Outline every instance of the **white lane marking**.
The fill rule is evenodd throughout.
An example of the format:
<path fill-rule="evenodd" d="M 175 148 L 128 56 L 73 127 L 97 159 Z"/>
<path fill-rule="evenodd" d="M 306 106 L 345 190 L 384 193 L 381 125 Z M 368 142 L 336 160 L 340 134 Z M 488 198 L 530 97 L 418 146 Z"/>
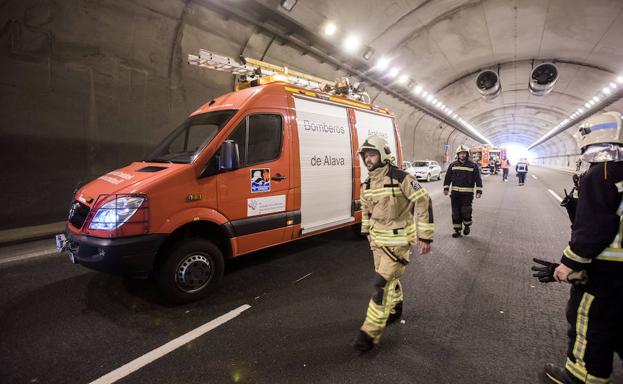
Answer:
<path fill-rule="evenodd" d="M 548 189 L 548 192 L 555 198 L 560 202 L 562 202 L 563 199 L 552 190 L 550 189 Z"/>
<path fill-rule="evenodd" d="M 113 383 L 123 378 L 169 353 L 195 339 L 240 315 L 243 312 L 252 306 L 245 304 L 185 334 L 161 346 L 109 373 L 90 383 L 91 384 L 108 384 Z"/>
<path fill-rule="evenodd" d="M 539 178 L 535 175 L 533 175 L 531 176 L 535 179 L 537 179 Z"/>
<path fill-rule="evenodd" d="M 31 259 L 36 258 L 47 256 L 52 256 L 58 254 L 58 252 L 55 247 L 51 248 L 32 252 L 23 255 L 6 258 L 0 260 L 0 265 L 6 264 L 19 261 L 23 261 Z"/>
<path fill-rule="evenodd" d="M 302 277 L 295 281 L 293 282 L 296 283 L 297 283 L 306 278 L 312 275 L 312 273 L 310 273 Z"/>

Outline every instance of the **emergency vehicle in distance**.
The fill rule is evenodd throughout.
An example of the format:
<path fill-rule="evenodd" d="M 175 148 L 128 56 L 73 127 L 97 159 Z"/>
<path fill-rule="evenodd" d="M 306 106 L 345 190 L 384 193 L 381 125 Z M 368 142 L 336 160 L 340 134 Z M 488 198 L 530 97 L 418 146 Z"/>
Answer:
<path fill-rule="evenodd" d="M 506 156 L 506 148 L 497 148 L 486 145 L 482 146 L 474 147 L 470 149 L 470 157 L 472 161 L 478 164 L 482 174 L 488 174 L 492 173 L 496 175 L 499 170 L 498 168 L 501 162 L 502 157 Z"/>
<path fill-rule="evenodd" d="M 168 135 L 144 161 L 136 162 L 95 179 L 75 192 L 65 233 L 57 236 L 57 247 L 68 254 L 71 261 L 95 270 L 137 277 L 155 277 L 162 297 L 174 303 L 189 302 L 204 297 L 223 276 L 225 260 L 258 250 L 343 227 L 361 225 L 360 185 L 367 177 L 366 166 L 361 167 L 357 150 L 367 136 L 372 134 L 385 137 L 398 165 L 402 160 L 400 140 L 394 115 L 385 109 L 369 104 L 365 93 L 350 86 L 347 81 L 330 82 L 270 64 L 246 58 L 242 62 L 201 49 L 199 56 L 189 55 L 189 63 L 238 75 L 237 90 L 209 101 L 194 112 L 176 129 Z"/>

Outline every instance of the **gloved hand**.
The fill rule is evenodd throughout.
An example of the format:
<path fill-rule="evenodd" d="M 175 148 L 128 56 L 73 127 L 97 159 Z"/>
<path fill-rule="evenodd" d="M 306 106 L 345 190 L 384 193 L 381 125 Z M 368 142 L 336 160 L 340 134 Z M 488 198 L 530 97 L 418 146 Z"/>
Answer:
<path fill-rule="evenodd" d="M 477 199 L 481 198 L 482 194 L 482 193 L 483 192 L 480 191 L 476 192 L 476 197 Z"/>
<path fill-rule="evenodd" d="M 537 258 L 533 258 L 534 262 L 541 265 L 535 265 L 531 267 L 531 270 L 537 272 L 532 275 L 538 278 L 539 282 L 546 283 L 557 281 L 554 276 L 555 269 L 561 264 L 550 262 Z M 587 274 L 585 270 L 579 271 L 574 271 L 570 273 L 567 277 L 567 282 L 574 284 L 585 284 L 588 282 L 588 278 Z"/>
<path fill-rule="evenodd" d="M 575 216 L 578 199 L 574 197 L 574 194 L 575 188 L 573 188 L 570 193 L 566 193 L 568 192 L 564 188 L 565 196 L 561 202 L 560 205 L 565 208 L 572 223 L 573 223 Z"/>
<path fill-rule="evenodd" d="M 554 277 L 554 272 L 559 263 L 555 263 L 536 258 L 533 258 L 533 261 L 538 264 L 533 266 L 532 265 L 531 270 L 537 272 L 532 275 L 538 278 L 539 282 L 546 283 L 557 281 Z"/>
<path fill-rule="evenodd" d="M 444 193 L 443 191 L 444 195 L 448 196 L 447 195 L 449 194 L 449 190 L 445 189 L 444 188 Z"/>

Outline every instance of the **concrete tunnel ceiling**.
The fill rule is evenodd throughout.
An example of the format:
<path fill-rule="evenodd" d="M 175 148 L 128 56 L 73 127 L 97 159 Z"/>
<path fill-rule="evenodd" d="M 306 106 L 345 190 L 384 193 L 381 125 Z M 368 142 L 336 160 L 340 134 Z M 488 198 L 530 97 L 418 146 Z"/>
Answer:
<path fill-rule="evenodd" d="M 623 2 L 616 0 L 599 0 L 588 2 L 581 0 L 532 0 L 522 1 L 488 0 L 477 1 L 463 0 L 448 1 L 412 0 L 393 1 L 349 0 L 338 2 L 326 0 L 299 0 L 290 12 L 283 9 L 274 1 L 262 1 L 267 5 L 272 5 L 311 31 L 319 31 L 320 26 L 330 20 L 337 25 L 336 42 L 349 34 L 357 35 L 364 45 L 372 47 L 375 52 L 371 62 L 382 56 L 391 57 L 392 63 L 417 84 L 432 92 L 449 107 L 456 111 L 494 143 L 514 142 L 529 146 L 577 109 L 623 72 L 623 48 L 619 42 L 623 32 Z M 533 62 L 554 61 L 559 69 L 559 79 L 551 94 L 544 96 L 533 96 L 528 89 L 528 79 Z M 487 68 L 499 69 L 502 93 L 491 102 L 484 101 L 476 91 L 475 80 L 478 71 Z M 540 144 L 535 150 L 545 155 L 552 151 L 575 151 L 575 146 L 560 142 L 573 140 L 570 134 L 560 134 L 551 145 Z M 618 102 L 612 108 L 620 107 L 622 103 Z"/>

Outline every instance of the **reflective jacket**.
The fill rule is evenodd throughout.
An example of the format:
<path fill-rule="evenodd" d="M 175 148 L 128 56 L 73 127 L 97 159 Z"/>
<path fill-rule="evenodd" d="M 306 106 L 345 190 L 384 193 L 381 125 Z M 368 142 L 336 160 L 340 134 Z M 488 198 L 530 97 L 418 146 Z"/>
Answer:
<path fill-rule="evenodd" d="M 448 167 L 444 181 L 444 190 L 448 190 L 450 189 L 454 192 L 466 192 L 471 193 L 478 192 L 482 193 L 482 182 L 480 170 L 477 164 L 468 159 L 462 163 L 458 160 L 451 163 Z"/>
<path fill-rule="evenodd" d="M 576 271 L 585 269 L 589 271 L 589 276 L 594 272 L 623 276 L 623 204 L 622 200 L 623 190 L 623 162 L 606 162 L 592 164 L 588 171 L 581 177 L 576 211 L 572 227 L 571 240 L 563 252 L 561 262 Z"/>
<path fill-rule="evenodd" d="M 418 240 L 429 242 L 433 241 L 434 227 L 432 203 L 428 193 L 424 190 L 413 176 L 391 165 L 385 165 L 369 173 L 369 178 L 361 185 L 362 230 L 362 234 L 369 234 L 373 244 L 379 246 L 406 246 L 414 244 Z M 417 216 L 417 232 L 414 218 L 414 209 Z"/>
<path fill-rule="evenodd" d="M 507 159 L 503 159 L 501 163 L 501 167 L 502 169 L 506 169 L 510 168 L 510 161 Z"/>
<path fill-rule="evenodd" d="M 516 172 L 523 173 L 527 173 L 528 171 L 528 164 L 524 162 L 520 162 L 516 164 L 516 169 L 515 167 Z"/>

